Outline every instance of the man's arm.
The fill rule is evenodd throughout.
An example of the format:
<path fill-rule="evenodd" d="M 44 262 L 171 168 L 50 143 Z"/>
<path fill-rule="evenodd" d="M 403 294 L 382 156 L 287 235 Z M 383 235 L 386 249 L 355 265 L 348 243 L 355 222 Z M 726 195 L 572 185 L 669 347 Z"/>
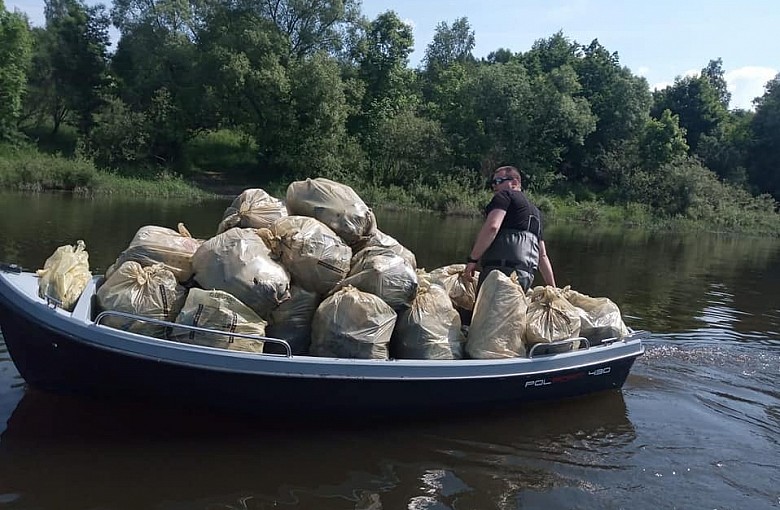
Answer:
<path fill-rule="evenodd" d="M 500 209 L 493 209 L 489 213 L 478 234 L 469 256 L 473 259 L 479 259 L 489 247 L 495 238 L 506 214 L 506 210 Z M 465 270 L 465 276 L 472 279 L 476 268 L 476 262 L 469 262 Z"/>
<path fill-rule="evenodd" d="M 538 268 L 546 284 L 556 287 L 554 274 L 551 262 L 547 254 L 545 243 L 544 241 L 539 241 L 539 264 Z"/>

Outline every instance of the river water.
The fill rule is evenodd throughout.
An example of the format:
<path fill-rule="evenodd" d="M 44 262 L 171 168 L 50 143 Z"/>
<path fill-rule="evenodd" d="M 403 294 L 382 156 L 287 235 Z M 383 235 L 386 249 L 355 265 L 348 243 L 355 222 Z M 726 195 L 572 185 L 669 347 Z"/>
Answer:
<path fill-rule="evenodd" d="M 620 306 L 629 327 L 651 331 L 645 355 L 638 360 L 623 390 L 493 414 L 463 412 L 461 417 L 398 423 L 301 421 L 295 423 L 161 409 L 141 403 L 109 402 L 49 394 L 26 388 L 0 339 L 0 509 L 267 509 L 292 508 L 326 510 L 598 508 L 603 509 L 780 509 L 780 240 L 722 234 L 675 234 L 595 228 L 578 225 L 548 225 L 545 236 L 559 283 L 593 296 L 608 296 Z M 105 271 L 141 225 L 152 224 L 175 228 L 181 220 L 197 238 L 213 236 L 229 199 L 197 204 L 120 198 L 80 199 L 65 195 L 23 195 L 0 193 L 0 260 L 37 270 L 57 246 L 85 239 L 93 273 Z M 445 218 L 429 214 L 377 211 L 379 227 L 415 252 L 420 266 L 430 269 L 463 260 L 480 225 L 477 219 Z"/>

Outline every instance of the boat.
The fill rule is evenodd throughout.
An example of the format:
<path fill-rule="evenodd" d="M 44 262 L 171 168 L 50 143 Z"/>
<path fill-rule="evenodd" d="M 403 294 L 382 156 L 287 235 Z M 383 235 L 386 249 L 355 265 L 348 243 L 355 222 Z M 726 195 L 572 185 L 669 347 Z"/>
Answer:
<path fill-rule="evenodd" d="M 248 335 L 232 334 L 279 345 L 281 354 L 243 352 L 189 344 L 145 336 L 107 326 L 104 319 L 114 315 L 151 322 L 168 327 L 182 327 L 207 332 L 215 331 L 98 309 L 94 293 L 104 278 L 94 275 L 71 311 L 64 310 L 56 301 L 38 296 L 38 275 L 8 264 L 0 266 L 0 330 L 13 363 L 29 386 L 45 390 L 112 398 L 147 399 L 167 404 L 273 415 L 284 413 L 358 415 L 356 416 L 471 412 L 479 408 L 495 409 L 516 408 L 526 402 L 563 399 L 622 387 L 635 360 L 645 352 L 642 341 L 647 333 L 631 330 L 629 336 L 608 339 L 592 345 L 583 337 L 542 345 L 555 347 L 579 344 L 579 348 L 569 351 L 530 349 L 528 357 L 493 359 L 428 360 L 389 359 L 341 359 L 291 354 L 290 346 L 284 340 Z"/>

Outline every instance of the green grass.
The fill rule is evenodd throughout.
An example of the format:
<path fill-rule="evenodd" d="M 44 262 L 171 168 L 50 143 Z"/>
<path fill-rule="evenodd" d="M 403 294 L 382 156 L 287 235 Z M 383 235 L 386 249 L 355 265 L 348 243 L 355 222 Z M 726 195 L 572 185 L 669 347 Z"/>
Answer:
<path fill-rule="evenodd" d="M 229 176 L 244 178 L 257 170 L 257 164 L 258 149 L 257 145 L 248 135 L 232 130 L 225 129 L 201 133 L 186 143 L 184 150 L 185 159 L 190 165 L 190 171 L 197 172 L 219 172 Z"/>
<path fill-rule="evenodd" d="M 56 155 L 42 153 L 33 148 L 0 146 L 0 188 L 37 192 L 46 191 L 69 191 L 81 194 L 119 194 L 125 196 L 204 198 L 212 196 L 187 182 L 179 176 L 163 172 L 149 179 L 122 177 L 107 171 L 98 170 L 91 161 L 83 158 L 67 158 Z"/>

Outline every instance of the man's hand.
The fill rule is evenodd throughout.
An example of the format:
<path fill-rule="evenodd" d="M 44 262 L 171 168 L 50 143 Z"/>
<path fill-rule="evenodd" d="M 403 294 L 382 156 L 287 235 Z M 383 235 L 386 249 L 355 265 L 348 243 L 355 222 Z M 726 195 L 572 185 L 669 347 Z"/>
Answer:
<path fill-rule="evenodd" d="M 466 267 L 463 273 L 464 278 L 468 281 L 473 281 L 477 265 L 477 263 L 475 262 L 471 262 L 467 263 Z"/>

